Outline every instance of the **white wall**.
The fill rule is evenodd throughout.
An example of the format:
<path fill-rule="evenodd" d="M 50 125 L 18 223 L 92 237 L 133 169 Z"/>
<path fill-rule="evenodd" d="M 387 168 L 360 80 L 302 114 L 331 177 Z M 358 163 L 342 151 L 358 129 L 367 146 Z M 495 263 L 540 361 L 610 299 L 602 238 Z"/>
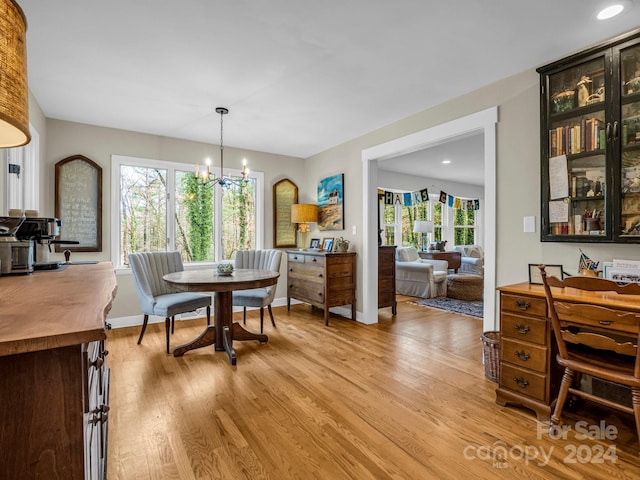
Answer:
<path fill-rule="evenodd" d="M 102 253 L 72 253 L 72 259 L 96 259 L 104 261 L 110 261 L 111 177 L 111 155 L 115 154 L 184 163 L 191 165 L 202 164 L 205 157 L 212 157 L 214 165 L 219 164 L 219 146 L 194 142 L 50 119 L 47 122 L 48 140 L 46 144 L 46 152 L 41 175 L 44 179 L 44 187 L 41 193 L 41 214 L 48 216 L 54 216 L 55 163 L 71 155 L 81 154 L 99 164 L 103 169 L 103 203 L 102 220 L 103 224 Z M 246 158 L 252 171 L 260 171 L 265 173 L 264 224 L 264 247 L 270 249 L 273 245 L 273 218 L 272 185 L 286 176 L 299 186 L 301 196 L 306 194 L 303 186 L 304 164 L 303 159 L 239 149 L 225 145 L 225 166 L 241 169 L 242 158 Z M 118 275 L 118 291 L 109 318 L 124 317 L 141 314 L 130 274 Z M 286 280 L 278 283 L 276 298 L 286 297 Z M 282 262 L 281 278 L 286 279 L 286 262 Z M 52 254 L 51 259 L 62 259 L 62 254 Z"/>

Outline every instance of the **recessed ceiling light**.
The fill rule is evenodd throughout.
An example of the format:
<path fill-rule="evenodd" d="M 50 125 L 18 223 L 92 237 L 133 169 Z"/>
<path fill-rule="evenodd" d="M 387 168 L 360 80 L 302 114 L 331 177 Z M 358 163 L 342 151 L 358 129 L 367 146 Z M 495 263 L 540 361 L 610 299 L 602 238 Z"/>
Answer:
<path fill-rule="evenodd" d="M 613 17 L 621 13 L 624 9 L 624 4 L 616 4 L 605 8 L 596 15 L 599 20 L 605 20 Z"/>
<path fill-rule="evenodd" d="M 444 160 L 440 163 L 445 164 L 447 164 L 451 163 L 451 160 Z"/>

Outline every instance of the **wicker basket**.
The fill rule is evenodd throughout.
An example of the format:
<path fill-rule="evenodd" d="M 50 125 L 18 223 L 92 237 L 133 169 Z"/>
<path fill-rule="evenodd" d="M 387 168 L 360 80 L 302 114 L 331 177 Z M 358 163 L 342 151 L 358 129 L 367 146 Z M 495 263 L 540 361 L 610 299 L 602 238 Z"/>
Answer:
<path fill-rule="evenodd" d="M 497 383 L 499 378 L 500 354 L 500 333 L 497 331 L 489 331 L 484 333 L 480 336 L 483 342 L 483 356 L 485 371 L 485 376 L 490 380 Z"/>

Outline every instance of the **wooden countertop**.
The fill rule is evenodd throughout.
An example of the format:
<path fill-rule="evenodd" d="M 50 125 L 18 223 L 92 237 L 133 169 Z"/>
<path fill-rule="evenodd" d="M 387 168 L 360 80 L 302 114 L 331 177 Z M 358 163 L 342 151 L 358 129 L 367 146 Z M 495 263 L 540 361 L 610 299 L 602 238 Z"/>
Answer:
<path fill-rule="evenodd" d="M 0 356 L 44 350 L 105 339 L 105 319 L 115 297 L 117 286 L 114 270 L 111 262 L 103 262 L 92 265 L 70 265 L 60 271 L 37 271 L 30 275 L 0 276 Z"/>
<path fill-rule="evenodd" d="M 568 287 L 563 289 L 552 287 L 553 294 L 556 299 L 582 303 L 587 303 L 621 309 L 640 313 L 640 296 L 636 295 L 621 295 L 614 292 L 595 292 L 581 291 Z M 502 286 L 497 288 L 498 291 L 519 295 L 529 295 L 537 297 L 545 298 L 545 294 L 543 285 L 535 284 L 523 283 Z"/>

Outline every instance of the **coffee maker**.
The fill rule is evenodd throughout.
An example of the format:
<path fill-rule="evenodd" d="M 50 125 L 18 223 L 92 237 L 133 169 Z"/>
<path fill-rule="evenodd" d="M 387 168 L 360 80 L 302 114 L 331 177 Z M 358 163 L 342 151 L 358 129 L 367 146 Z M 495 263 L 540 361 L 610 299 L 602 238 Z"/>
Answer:
<path fill-rule="evenodd" d="M 33 256 L 33 269 L 38 270 L 54 270 L 60 267 L 60 262 L 56 261 L 49 261 L 49 253 L 51 253 L 51 244 L 79 244 L 79 241 L 69 240 L 62 240 L 58 239 L 60 232 L 61 221 L 56 218 L 48 218 L 26 217 L 16 232 L 16 236 L 18 240 L 27 241 L 32 241 L 34 245 Z"/>
<path fill-rule="evenodd" d="M 24 221 L 26 217 L 23 216 L 19 217 L 0 217 L 0 275 L 29 274 L 33 272 L 34 242 L 30 240 L 20 240 L 17 236 L 17 232 Z"/>

